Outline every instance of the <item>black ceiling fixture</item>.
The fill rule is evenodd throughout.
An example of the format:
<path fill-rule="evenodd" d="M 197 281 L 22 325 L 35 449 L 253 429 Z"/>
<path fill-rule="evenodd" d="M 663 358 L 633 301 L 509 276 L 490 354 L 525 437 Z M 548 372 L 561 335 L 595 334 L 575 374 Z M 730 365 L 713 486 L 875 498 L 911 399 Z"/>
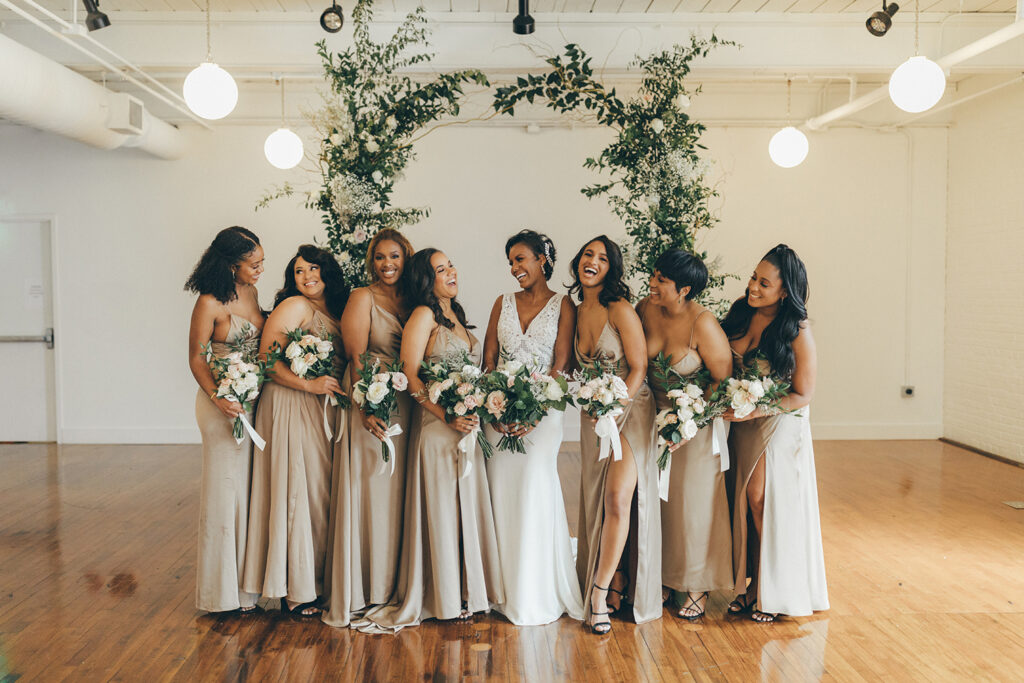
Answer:
<path fill-rule="evenodd" d="M 344 23 L 344 19 L 342 9 L 338 6 L 336 2 L 332 2 L 332 6 L 325 9 L 320 18 L 320 26 L 327 32 L 332 33 L 336 33 L 340 31 Z"/>
<path fill-rule="evenodd" d="M 513 30 L 515 34 L 522 35 L 532 34 L 535 29 L 535 20 L 529 14 L 529 0 L 519 0 L 519 13 L 513 20 Z"/>
<path fill-rule="evenodd" d="M 99 10 L 99 4 L 98 0 L 82 0 L 87 11 L 86 26 L 89 32 L 101 29 L 110 25 L 110 21 L 106 14 Z"/>
<path fill-rule="evenodd" d="M 885 0 L 883 0 L 882 10 L 874 12 L 866 21 L 866 26 L 868 31 L 873 35 L 879 37 L 884 36 L 891 27 L 892 23 L 892 18 L 899 9 L 899 6 L 895 3 L 886 4 Z"/>

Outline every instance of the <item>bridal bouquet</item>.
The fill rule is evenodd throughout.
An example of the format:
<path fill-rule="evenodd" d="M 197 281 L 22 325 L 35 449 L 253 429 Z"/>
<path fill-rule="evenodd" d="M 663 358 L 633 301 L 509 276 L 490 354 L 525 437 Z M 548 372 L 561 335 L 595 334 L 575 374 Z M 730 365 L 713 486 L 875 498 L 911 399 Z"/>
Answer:
<path fill-rule="evenodd" d="M 206 354 L 217 388 L 215 397 L 240 403 L 246 412 L 252 411 L 255 399 L 259 396 L 261 385 L 269 380 L 270 371 L 266 362 L 246 358 L 242 351 L 234 351 L 223 357 L 214 356 L 210 345 L 206 345 L 201 349 Z M 244 413 L 233 419 L 233 436 L 238 444 L 244 439 L 243 429 L 248 432 L 257 448 L 262 451 L 266 443 L 254 429 Z"/>
<path fill-rule="evenodd" d="M 335 377 L 335 367 L 337 363 L 337 356 L 333 341 L 333 336 L 325 333 L 323 337 L 316 336 L 309 331 L 297 328 L 286 333 L 286 338 L 289 342 L 282 351 L 276 343 L 268 354 L 268 363 L 272 365 L 279 361 L 286 362 L 296 376 L 305 379 L 314 379 L 326 375 Z M 323 427 L 328 438 L 333 437 L 327 418 L 327 404 L 348 408 L 348 398 L 342 394 L 330 394 L 324 397 L 323 412 Z"/>
<path fill-rule="evenodd" d="M 761 376 L 756 363 L 741 368 L 737 377 L 730 378 L 724 381 L 723 398 L 727 408 L 732 408 L 737 419 L 746 417 L 759 407 L 766 408 L 770 412 L 782 412 L 779 408 L 779 403 L 788 393 L 790 387 L 789 383 L 766 376 Z"/>
<path fill-rule="evenodd" d="M 396 408 L 398 392 L 408 390 L 408 379 L 402 371 L 402 362 L 396 358 L 386 364 L 375 358 L 371 359 L 369 352 L 365 352 L 360 357 L 361 367 L 358 373 L 360 378 L 353 387 L 353 400 L 365 414 L 379 418 L 388 425 L 384 438 L 381 442 L 382 462 L 377 473 L 383 473 L 386 464 L 390 463 L 390 475 L 394 474 L 394 444 L 391 438 L 402 433 L 401 425 L 390 425 L 392 415 Z"/>
<path fill-rule="evenodd" d="M 600 439 L 599 461 L 608 456 L 610 446 L 616 461 L 622 459 L 618 428 L 614 419 L 623 414 L 628 398 L 628 390 L 624 381 L 617 375 L 612 372 L 605 372 L 597 362 L 573 373 L 574 384 L 571 396 L 579 407 L 597 419 L 594 432 Z"/>
<path fill-rule="evenodd" d="M 481 377 L 480 385 L 486 395 L 481 418 L 484 422 L 535 427 L 551 409 L 564 411 L 571 399 L 568 395 L 568 381 L 563 377 L 554 377 L 531 370 L 519 361 L 505 360 L 493 371 Z M 523 437 L 503 434 L 496 445 L 500 449 L 520 453 L 526 453 Z"/>
<path fill-rule="evenodd" d="M 444 411 L 446 416 L 460 417 L 469 414 L 476 414 L 482 417 L 489 412 L 484 406 L 488 397 L 482 386 L 482 371 L 464 354 L 461 363 L 451 365 L 438 363 L 421 362 L 421 374 L 425 381 L 427 398 L 430 402 L 440 406 Z M 493 454 L 493 446 L 486 440 L 479 426 L 459 440 L 458 449 L 463 456 L 469 454 L 474 438 L 487 459 Z M 471 468 L 470 458 L 462 458 L 462 470 L 460 477 L 468 475 Z"/>
<path fill-rule="evenodd" d="M 714 418 L 726 410 L 722 402 L 709 402 L 704 398 L 705 392 L 711 381 L 710 374 L 705 369 L 686 377 L 682 376 L 671 368 L 671 358 L 659 353 L 652 363 L 654 367 L 654 376 L 666 391 L 666 395 L 672 402 L 672 407 L 659 411 L 655 419 L 658 445 L 661 449 L 658 461 L 659 470 L 664 470 L 668 463 L 672 446 L 695 437 L 699 429 L 711 423 Z"/>

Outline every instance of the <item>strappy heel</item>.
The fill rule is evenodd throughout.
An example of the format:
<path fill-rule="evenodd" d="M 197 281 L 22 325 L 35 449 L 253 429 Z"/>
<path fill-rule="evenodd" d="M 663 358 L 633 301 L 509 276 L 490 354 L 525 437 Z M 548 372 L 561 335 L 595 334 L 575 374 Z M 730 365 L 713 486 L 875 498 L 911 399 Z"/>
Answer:
<path fill-rule="evenodd" d="M 621 590 L 614 588 L 610 584 L 608 589 L 605 589 L 610 593 L 614 593 L 619 596 L 617 605 L 614 605 L 613 611 L 618 611 L 622 606 L 623 600 L 627 598 L 627 594 L 629 589 L 629 580 L 627 576 Z M 616 572 L 616 575 L 621 575 L 626 576 L 623 572 Z M 609 608 L 612 608 L 613 606 L 609 604 Z"/>
<path fill-rule="evenodd" d="M 688 592 L 684 603 L 678 613 L 678 616 L 689 621 L 696 621 L 705 615 L 707 600 L 709 595 L 709 591 L 704 591 L 699 595 L 697 599 L 693 599 L 692 594 Z M 688 610 L 692 614 L 685 614 Z"/>
<path fill-rule="evenodd" d="M 752 609 L 757 599 L 748 598 L 747 594 L 743 594 L 737 597 L 728 605 L 728 612 L 731 614 L 740 614 Z"/>
<path fill-rule="evenodd" d="M 779 615 L 778 613 L 768 613 L 754 608 L 751 613 L 751 619 L 758 623 L 773 623 L 778 619 Z"/>
<path fill-rule="evenodd" d="M 603 616 L 608 617 L 612 612 L 608 611 L 602 612 L 594 612 L 591 607 L 591 621 L 589 625 L 593 633 L 600 635 L 606 635 L 611 631 L 612 625 L 609 617 L 602 621 L 595 622 L 592 617 L 599 616 Z M 602 590 L 608 593 L 609 588 L 598 586 L 595 582 L 593 589 L 598 590 Z"/>

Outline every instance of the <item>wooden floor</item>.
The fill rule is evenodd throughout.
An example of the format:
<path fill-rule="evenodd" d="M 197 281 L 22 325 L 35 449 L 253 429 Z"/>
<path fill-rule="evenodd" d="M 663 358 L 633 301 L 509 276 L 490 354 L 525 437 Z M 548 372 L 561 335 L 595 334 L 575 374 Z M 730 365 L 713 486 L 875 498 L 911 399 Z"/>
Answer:
<path fill-rule="evenodd" d="M 639 626 L 616 619 L 612 636 L 601 639 L 567 618 L 546 627 L 516 628 L 497 616 L 481 617 L 471 624 L 429 623 L 393 636 L 371 636 L 283 616 L 275 608 L 245 616 L 209 616 L 194 608 L 195 534 L 200 463 L 198 446 L 93 446 L 1 445 L 0 463 L 0 681 L 301 680 L 617 680 L 1024 680 L 1024 513 L 1001 502 L 1024 499 L 1024 471 L 939 442 L 830 442 L 816 444 L 825 552 L 832 609 L 817 616 L 764 625 L 723 615 L 727 597 L 716 594 L 702 623 L 689 624 L 666 613 L 663 619 Z M 577 457 L 567 452 L 562 462 L 570 517 L 575 518 Z"/>

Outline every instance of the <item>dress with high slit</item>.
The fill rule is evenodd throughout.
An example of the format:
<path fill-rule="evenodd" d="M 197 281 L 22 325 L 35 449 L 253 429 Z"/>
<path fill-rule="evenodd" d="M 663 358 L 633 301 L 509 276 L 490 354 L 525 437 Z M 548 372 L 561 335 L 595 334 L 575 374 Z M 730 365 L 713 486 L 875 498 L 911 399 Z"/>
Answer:
<path fill-rule="evenodd" d="M 370 606 L 388 603 L 394 593 L 401 544 L 405 490 L 406 454 L 412 409 L 412 400 L 408 392 L 398 392 L 397 407 L 391 418 L 391 425 L 400 425 L 402 433 L 391 438 L 394 445 L 394 471 L 389 463 L 382 472 L 382 442 L 364 428 L 359 410 L 355 406 L 342 412 L 338 420 L 347 420 L 347 434 L 335 444 L 327 568 L 325 575 L 325 593 L 329 596 L 323 622 L 340 627 L 349 625 L 353 615 Z M 369 364 L 376 360 L 385 366 L 399 356 L 403 326 L 399 318 L 379 304 L 371 289 L 372 297 L 367 348 Z M 351 395 L 351 374 L 346 372 L 343 389 Z"/>
<path fill-rule="evenodd" d="M 396 632 L 430 618 L 446 620 L 458 618 L 464 608 L 470 612 L 486 611 L 505 600 L 484 457 L 475 440 L 465 455 L 459 451 L 458 444 L 464 435 L 418 405 L 413 411 L 406 461 L 406 488 L 402 542 L 396 588 L 389 604 L 372 608 L 352 624 L 356 629 L 372 633 Z M 470 334 L 471 346 L 443 325 L 438 327 L 425 361 L 459 367 L 467 353 L 471 363 L 479 364 L 482 345 Z"/>
<path fill-rule="evenodd" d="M 293 389 L 270 381 L 265 387 L 256 414 L 256 430 L 266 441 L 265 450 L 254 453 L 247 546 L 243 588 L 270 598 L 283 598 L 293 603 L 312 603 L 321 595 L 327 545 L 333 449 L 333 438 L 325 432 L 325 418 L 332 435 L 344 426 L 337 421 L 337 411 L 329 405 L 325 412 L 325 396 Z M 314 311 L 311 321 L 300 326 L 318 336 L 335 335 L 335 348 L 340 349 L 337 323 L 319 311 Z"/>
<path fill-rule="evenodd" d="M 202 437 L 203 451 L 198 543 L 196 606 L 200 609 L 212 612 L 254 607 L 258 595 L 241 589 L 249 512 L 249 493 L 253 444 L 248 434 L 244 432 L 242 442 L 236 442 L 233 433 L 233 420 L 226 417 L 200 388 L 195 403 L 196 418 Z M 229 330 L 224 342 L 211 342 L 211 351 L 217 357 L 224 357 L 236 350 L 253 357 L 258 353 L 260 332 L 249 320 L 231 313 Z M 251 424 L 254 415 L 250 412 L 247 417 Z"/>
<path fill-rule="evenodd" d="M 583 613 L 581 593 L 574 569 L 574 560 L 557 464 L 563 433 L 564 412 L 552 410 L 523 439 L 526 453 L 497 450 L 487 462 L 487 473 L 506 600 L 494 607 L 516 625 L 537 625 L 551 623 L 564 614 L 580 620 Z M 536 371 L 547 373 L 552 363 L 560 316 L 562 295 L 553 295 L 523 331 L 514 294 L 504 294 L 497 328 L 500 357 L 517 361 Z M 491 442 L 496 444 L 500 436 L 489 424 L 485 429 Z"/>
<path fill-rule="evenodd" d="M 626 602 L 631 603 L 634 620 L 640 623 L 658 618 L 662 615 L 661 544 L 661 529 L 654 419 L 655 415 L 654 399 L 648 386 L 645 382 L 617 420 L 622 440 L 628 444 L 637 467 L 637 484 L 631 508 L 630 532 L 624 552 L 626 572 L 629 580 Z M 590 600 L 599 554 L 604 518 L 604 503 L 607 474 L 613 455 L 598 461 L 600 447 L 593 423 L 585 419 L 581 423 L 580 449 L 581 453 L 581 492 L 578 531 L 579 537 L 576 567 L 584 598 L 585 618 L 590 616 Z M 578 335 L 573 344 L 579 367 L 591 366 L 597 361 L 604 372 L 613 372 L 625 380 L 629 372 L 621 339 L 610 323 L 606 322 L 591 354 L 583 356 L 578 347 Z"/>
<path fill-rule="evenodd" d="M 795 412 L 731 423 L 729 445 L 736 469 L 736 482 L 733 517 L 733 548 L 736 595 L 745 594 L 752 564 L 756 559 L 747 555 L 748 530 L 753 523 L 748 514 L 747 485 L 758 462 L 764 457 L 765 481 L 763 520 L 760 547 L 758 609 L 767 613 L 779 613 L 791 616 L 804 616 L 829 608 L 818 504 L 816 474 L 809 418 L 809 406 Z M 758 358 L 760 376 L 771 374 L 770 364 Z M 734 362 L 738 368 L 744 359 L 734 352 Z"/>
<path fill-rule="evenodd" d="M 729 508 L 720 455 L 714 452 L 712 425 L 700 429 L 694 437 L 671 453 L 668 499 L 661 502 L 662 545 L 662 581 L 666 587 L 682 592 L 699 592 L 731 589 L 733 585 L 732 553 Z M 703 368 L 702 359 L 692 347 L 692 332 L 690 345 L 684 355 L 670 367 L 682 377 L 692 376 Z M 652 370 L 648 377 L 658 411 L 673 408 L 673 402 Z"/>

